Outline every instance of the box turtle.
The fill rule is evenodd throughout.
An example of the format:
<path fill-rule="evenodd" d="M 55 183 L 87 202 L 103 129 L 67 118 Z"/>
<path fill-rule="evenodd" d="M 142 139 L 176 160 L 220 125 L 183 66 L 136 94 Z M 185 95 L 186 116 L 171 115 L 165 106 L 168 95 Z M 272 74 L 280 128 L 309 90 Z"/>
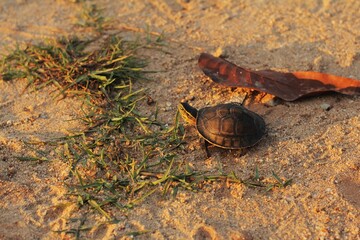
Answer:
<path fill-rule="evenodd" d="M 222 104 L 210 107 L 206 107 L 198 110 L 188 104 L 185 102 L 178 105 L 178 109 L 184 120 L 190 124 L 195 125 L 201 137 L 205 138 L 205 147 L 207 155 L 209 156 L 208 148 L 208 144 L 211 144 L 221 148 L 230 149 L 239 149 L 253 146 L 265 135 L 265 123 L 262 117 L 255 113 L 248 110 L 239 103 L 232 103 Z"/>

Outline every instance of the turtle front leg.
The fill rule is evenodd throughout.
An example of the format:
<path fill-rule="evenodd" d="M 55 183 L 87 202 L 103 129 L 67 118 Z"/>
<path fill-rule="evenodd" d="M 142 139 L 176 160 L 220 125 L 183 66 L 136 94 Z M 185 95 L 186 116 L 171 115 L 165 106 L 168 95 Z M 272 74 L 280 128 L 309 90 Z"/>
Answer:
<path fill-rule="evenodd" d="M 210 153 L 208 148 L 210 144 L 208 141 L 204 140 L 205 151 L 206 151 L 207 158 L 211 157 Z"/>
<path fill-rule="evenodd" d="M 239 157 L 242 157 L 248 153 L 248 148 L 243 148 L 239 149 Z"/>

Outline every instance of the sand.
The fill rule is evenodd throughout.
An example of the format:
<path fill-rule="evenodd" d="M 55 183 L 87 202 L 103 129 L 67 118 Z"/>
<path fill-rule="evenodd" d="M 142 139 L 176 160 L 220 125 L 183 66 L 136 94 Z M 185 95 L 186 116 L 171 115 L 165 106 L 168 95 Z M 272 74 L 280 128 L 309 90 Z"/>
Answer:
<path fill-rule="evenodd" d="M 255 101 L 246 107 L 263 116 L 267 124 L 268 135 L 242 157 L 235 151 L 212 149 L 212 157 L 206 158 L 195 129 L 186 126 L 186 151 L 177 158 L 191 163 L 195 169 L 212 171 L 220 166 L 227 172 L 233 170 L 241 178 L 250 176 L 257 166 L 261 175 L 270 176 L 273 170 L 280 176 L 293 179 L 293 185 L 267 192 L 236 184 L 214 183 L 197 193 L 181 190 L 175 199 L 155 194 L 130 211 L 113 210 L 120 223 L 95 225 L 105 219 L 95 213 L 89 213 L 83 226 L 92 226 L 92 230 L 80 232 L 83 239 L 109 239 L 132 238 L 125 233 L 147 231 L 137 239 L 360 239 L 360 98 L 332 93 L 269 107 Z M 111 32 L 119 32 L 125 39 L 131 39 L 147 29 L 152 32 L 164 34 L 168 52 L 145 50 L 139 53 L 151 58 L 149 70 L 163 70 L 149 76 L 154 80 L 141 84 L 147 88 L 147 92 L 159 105 L 161 119 L 171 124 L 176 111 L 176 104 L 183 99 L 192 99 L 193 106 L 198 107 L 233 101 L 241 102 L 244 96 L 242 90 L 222 88 L 211 82 L 197 67 L 197 58 L 201 52 L 222 53 L 231 61 L 241 66 L 253 69 L 271 69 L 287 71 L 319 71 L 342 76 L 360 79 L 360 2 L 355 0 L 343 1 L 303 1 L 219 1 L 184 0 L 170 1 L 111 1 L 91 1 L 102 8 L 104 16 L 111 20 Z M 55 101 L 49 97 L 52 87 L 36 92 L 27 91 L 22 94 L 26 81 L 5 82 L 0 80 L 0 239 L 72 239 L 73 235 L 53 231 L 82 226 L 80 220 L 69 221 L 76 207 L 66 201 L 64 181 L 66 177 L 67 164 L 57 159 L 42 163 L 20 162 L 15 156 L 32 154 L 23 141 L 49 140 L 83 127 L 80 121 L 69 121 L 80 114 L 81 99 L 71 98 Z M 1 0 L 0 5 L 0 49 L 3 54 L 16 43 L 36 42 L 72 33 L 81 8 L 73 1 Z M 328 112 L 322 108 L 322 104 L 329 104 L 331 108 Z M 49 157 L 55 155 L 50 150 Z"/>

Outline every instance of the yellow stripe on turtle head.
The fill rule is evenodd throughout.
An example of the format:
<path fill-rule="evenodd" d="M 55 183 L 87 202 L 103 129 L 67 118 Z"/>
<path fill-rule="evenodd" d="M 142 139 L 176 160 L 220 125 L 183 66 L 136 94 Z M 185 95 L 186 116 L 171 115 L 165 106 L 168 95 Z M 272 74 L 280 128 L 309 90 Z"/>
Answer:
<path fill-rule="evenodd" d="M 183 119 L 188 123 L 192 125 L 194 125 L 196 124 L 197 110 L 189 105 L 189 104 L 185 102 L 186 103 L 179 103 L 178 105 L 178 109 Z"/>

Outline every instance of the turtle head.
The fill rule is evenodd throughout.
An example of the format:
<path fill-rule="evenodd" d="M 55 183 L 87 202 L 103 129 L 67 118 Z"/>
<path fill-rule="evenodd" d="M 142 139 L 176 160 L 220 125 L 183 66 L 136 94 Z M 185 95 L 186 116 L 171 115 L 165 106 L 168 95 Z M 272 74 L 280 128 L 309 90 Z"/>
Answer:
<path fill-rule="evenodd" d="M 186 102 L 183 102 L 178 104 L 178 109 L 183 119 L 190 124 L 195 125 L 196 121 L 196 118 L 198 113 L 197 109 L 196 109 L 191 106 Z"/>

